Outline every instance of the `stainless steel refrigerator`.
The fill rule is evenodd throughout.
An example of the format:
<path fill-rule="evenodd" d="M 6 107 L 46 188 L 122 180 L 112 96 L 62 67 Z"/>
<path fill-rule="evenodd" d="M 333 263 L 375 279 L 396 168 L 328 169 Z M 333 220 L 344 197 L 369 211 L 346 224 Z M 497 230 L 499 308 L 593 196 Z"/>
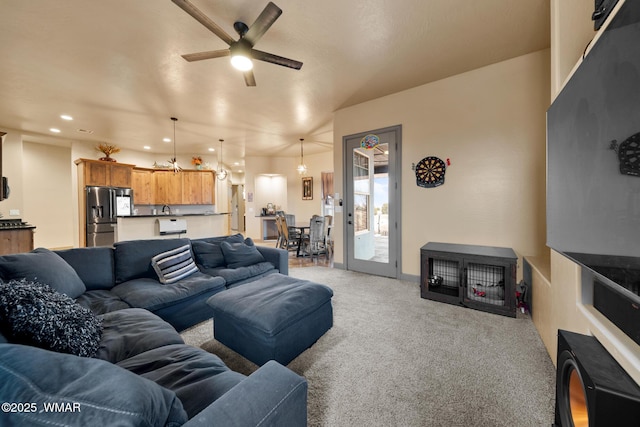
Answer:
<path fill-rule="evenodd" d="M 85 188 L 86 194 L 86 246 L 111 246 L 115 241 L 115 236 L 118 216 L 127 216 L 131 215 L 133 208 L 133 190 L 126 188 L 89 186 Z"/>

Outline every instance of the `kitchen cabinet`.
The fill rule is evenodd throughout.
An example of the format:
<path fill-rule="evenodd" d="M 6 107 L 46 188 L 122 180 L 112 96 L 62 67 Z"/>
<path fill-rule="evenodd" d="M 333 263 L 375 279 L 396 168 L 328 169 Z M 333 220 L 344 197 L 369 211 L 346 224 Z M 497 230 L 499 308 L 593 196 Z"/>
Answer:
<path fill-rule="evenodd" d="M 30 251 L 34 249 L 34 228 L 28 228 L 26 229 L 16 229 L 0 230 L 0 255 L 30 252 Z"/>
<path fill-rule="evenodd" d="M 134 193 L 134 205 L 150 205 L 155 204 L 154 193 L 153 171 L 148 169 L 141 169 L 135 168 L 132 172 L 132 182 L 131 187 Z"/>
<path fill-rule="evenodd" d="M 131 188 L 132 180 L 132 172 L 135 165 L 124 164 L 97 160 L 83 159 L 78 159 L 75 162 L 78 167 L 78 178 L 83 187 L 88 186 L 109 186 L 116 187 Z"/>
<path fill-rule="evenodd" d="M 515 289 L 517 257 L 514 251 L 510 248 L 430 242 L 421 248 L 421 281 L 420 285 L 422 298 L 453 304 L 502 315 L 516 317 L 516 303 Z"/>
<path fill-rule="evenodd" d="M 182 176 L 182 204 L 214 204 L 214 175 L 213 171 L 183 171 Z"/>
<path fill-rule="evenodd" d="M 194 170 L 184 170 L 177 174 L 172 171 L 157 170 L 153 172 L 153 204 L 160 205 L 199 205 L 203 204 L 208 205 L 214 204 L 215 197 L 214 186 L 215 180 L 213 171 L 207 170 L 202 171 Z"/>
<path fill-rule="evenodd" d="M 182 204 L 182 173 L 175 173 L 172 171 L 153 171 L 154 193 L 154 203 L 160 205 L 171 205 Z"/>

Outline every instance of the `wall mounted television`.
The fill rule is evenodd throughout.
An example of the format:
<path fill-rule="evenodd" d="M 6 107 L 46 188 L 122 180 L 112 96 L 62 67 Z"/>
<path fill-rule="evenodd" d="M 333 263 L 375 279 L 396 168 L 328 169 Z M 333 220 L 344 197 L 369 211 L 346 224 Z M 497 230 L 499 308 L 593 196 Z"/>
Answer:
<path fill-rule="evenodd" d="M 635 329 L 629 330 L 615 321 L 614 316 L 593 305 L 640 345 L 640 304 L 640 1 L 631 0 L 624 3 L 547 111 L 547 245 L 578 263 L 600 284 L 605 284 L 623 306 L 619 310 L 627 310 L 631 318 L 622 321 L 635 323 Z M 588 303 L 590 298 L 583 295 L 583 302 Z"/>

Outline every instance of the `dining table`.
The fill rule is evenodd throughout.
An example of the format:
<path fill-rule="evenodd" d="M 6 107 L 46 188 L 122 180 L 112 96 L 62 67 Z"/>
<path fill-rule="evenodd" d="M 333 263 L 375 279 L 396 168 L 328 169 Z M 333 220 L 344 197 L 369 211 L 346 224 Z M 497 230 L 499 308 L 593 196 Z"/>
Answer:
<path fill-rule="evenodd" d="M 300 257 L 300 249 L 302 245 L 305 232 L 308 234 L 310 227 L 310 222 L 305 223 L 303 222 L 296 222 L 293 227 L 297 230 L 299 236 L 297 249 L 296 252 L 296 257 Z"/>

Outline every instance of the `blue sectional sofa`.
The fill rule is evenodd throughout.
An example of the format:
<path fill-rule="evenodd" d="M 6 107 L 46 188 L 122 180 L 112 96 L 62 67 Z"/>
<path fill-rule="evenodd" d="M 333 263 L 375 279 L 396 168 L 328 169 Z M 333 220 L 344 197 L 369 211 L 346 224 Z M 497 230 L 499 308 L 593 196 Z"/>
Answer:
<path fill-rule="evenodd" d="M 253 246 L 251 241 L 237 235 L 195 240 L 178 239 L 119 242 L 112 248 L 79 248 L 57 251 L 38 249 L 30 253 L 0 256 L 0 401 L 9 403 L 0 414 L 0 426 L 49 425 L 268 426 L 306 426 L 307 381 L 275 361 L 269 361 L 248 377 L 230 370 L 217 356 L 183 343 L 179 331 L 211 317 L 212 311 L 205 301 L 213 295 L 272 274 L 288 274 L 288 253 L 279 249 Z M 152 261 L 161 254 L 160 262 L 187 254 L 198 268 L 177 266 L 176 270 L 162 269 Z M 187 277 L 168 280 L 169 275 L 188 269 Z"/>

